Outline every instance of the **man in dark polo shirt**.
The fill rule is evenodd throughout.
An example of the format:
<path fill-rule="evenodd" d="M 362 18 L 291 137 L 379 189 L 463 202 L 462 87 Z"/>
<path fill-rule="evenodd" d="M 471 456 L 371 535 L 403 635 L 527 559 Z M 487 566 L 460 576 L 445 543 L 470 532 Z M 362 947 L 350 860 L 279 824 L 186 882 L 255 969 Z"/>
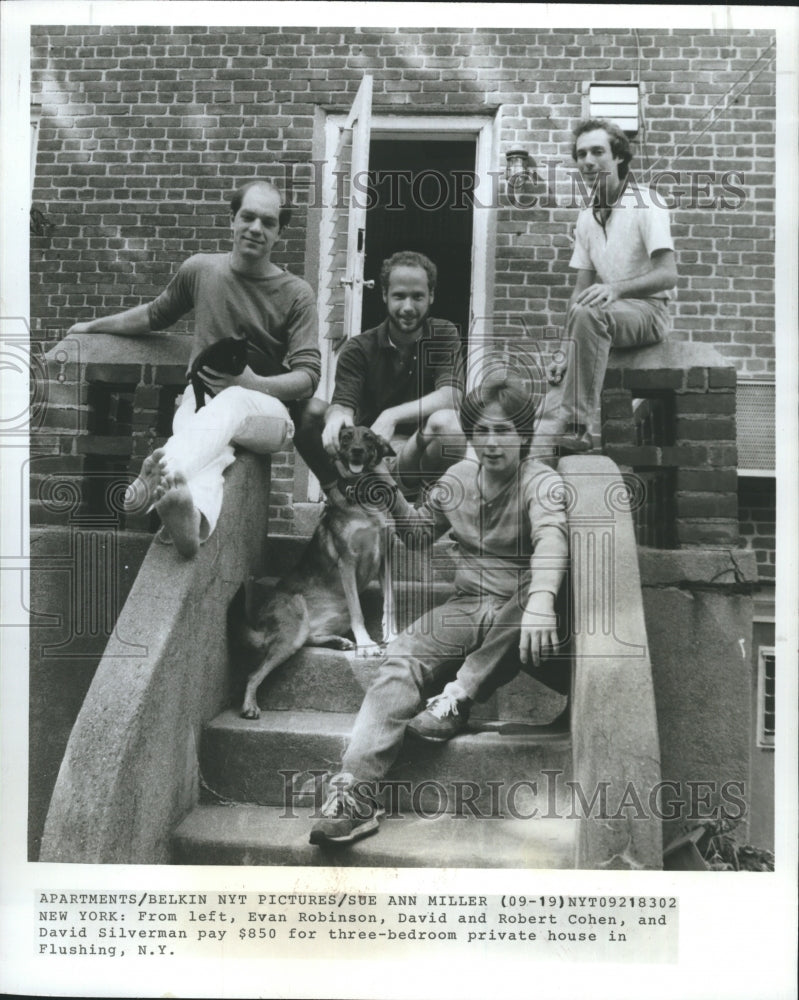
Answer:
<path fill-rule="evenodd" d="M 394 473 L 404 491 L 413 496 L 421 486 L 436 481 L 447 468 L 463 457 L 467 446 L 458 418 L 464 379 L 460 340 L 454 324 L 429 317 L 434 298 L 437 275 L 436 266 L 422 254 L 403 250 L 382 263 L 380 281 L 388 316 L 380 325 L 351 339 L 342 349 L 338 362 L 332 403 L 326 415 L 321 441 L 330 455 L 335 453 L 342 426 L 364 424 L 395 445 L 398 454 Z"/>

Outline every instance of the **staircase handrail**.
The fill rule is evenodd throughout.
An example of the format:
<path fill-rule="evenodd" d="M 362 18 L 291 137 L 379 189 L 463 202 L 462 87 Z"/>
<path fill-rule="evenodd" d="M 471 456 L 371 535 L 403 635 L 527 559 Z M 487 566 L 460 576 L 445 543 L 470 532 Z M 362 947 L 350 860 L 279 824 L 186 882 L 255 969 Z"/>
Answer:
<path fill-rule="evenodd" d="M 224 504 L 216 529 L 194 559 L 184 560 L 168 545 L 153 541 L 127 599 L 72 730 L 49 807 L 40 854 L 40 861 L 82 863 L 169 863 L 171 831 L 186 812 L 198 802 L 198 744 L 201 727 L 228 703 L 230 682 L 226 614 L 231 599 L 244 581 L 260 569 L 267 535 L 270 466 L 268 458 L 243 452 L 226 473 Z"/>
<path fill-rule="evenodd" d="M 614 462 L 600 454 L 561 459 L 558 469 L 563 479 L 569 513 L 573 664 L 571 710 L 574 794 L 572 803 L 580 819 L 574 866 L 581 869 L 662 869 L 662 831 L 657 798 L 660 779 L 660 754 L 651 665 L 644 616 L 643 601 L 631 509 L 640 500 L 634 475 L 623 478 Z"/>

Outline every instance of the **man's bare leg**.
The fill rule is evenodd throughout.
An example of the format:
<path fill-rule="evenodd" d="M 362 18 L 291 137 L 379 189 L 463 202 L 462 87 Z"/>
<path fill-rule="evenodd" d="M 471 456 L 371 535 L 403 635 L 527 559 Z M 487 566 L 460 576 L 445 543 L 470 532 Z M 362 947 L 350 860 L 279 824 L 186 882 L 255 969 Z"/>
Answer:
<path fill-rule="evenodd" d="M 160 489 L 161 497 L 157 502 L 155 508 L 178 553 L 186 558 L 192 558 L 200 548 L 201 513 L 195 506 L 185 478 L 179 471 L 164 476 Z"/>
<path fill-rule="evenodd" d="M 148 509 L 156 502 L 163 479 L 164 473 L 162 466 L 164 451 L 159 448 L 144 460 L 140 473 L 136 480 L 127 487 L 123 502 L 124 509 L 128 512 L 138 512 Z"/>

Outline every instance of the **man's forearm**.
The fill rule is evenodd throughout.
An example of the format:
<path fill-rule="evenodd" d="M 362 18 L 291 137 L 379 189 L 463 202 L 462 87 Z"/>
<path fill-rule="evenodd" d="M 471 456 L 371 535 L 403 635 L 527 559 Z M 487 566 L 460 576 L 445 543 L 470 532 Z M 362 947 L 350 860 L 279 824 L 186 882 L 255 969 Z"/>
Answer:
<path fill-rule="evenodd" d="M 392 518 L 397 535 L 409 549 L 414 550 L 425 544 L 433 541 L 443 532 L 437 526 L 433 517 L 423 508 L 419 509 L 413 506 L 400 491 L 391 475 L 387 473 L 382 478 L 385 486 L 386 504 L 386 511 Z"/>
<path fill-rule="evenodd" d="M 619 298 L 645 298 L 673 288 L 676 283 L 676 274 L 664 269 L 653 269 L 652 271 L 634 278 L 613 282 L 612 285 Z"/>
<path fill-rule="evenodd" d="M 139 335 L 153 332 L 150 327 L 149 304 L 143 304 L 121 312 L 103 317 L 98 317 L 90 321 L 75 324 L 70 329 L 69 333 L 109 334 L 116 335 Z"/>
<path fill-rule="evenodd" d="M 306 371 L 300 369 L 275 376 L 256 376 L 258 382 L 253 387 L 260 391 L 286 402 L 307 398 L 312 395 L 314 386 L 311 375 Z"/>
<path fill-rule="evenodd" d="M 576 287 L 569 306 L 606 307 L 614 301 L 630 298 L 644 299 L 674 287 L 677 280 L 676 268 L 674 264 L 673 252 L 663 250 L 652 255 L 652 268 L 645 273 L 628 279 L 621 279 L 617 281 L 598 281 L 579 291 L 580 282 Z M 590 272 L 580 271 L 580 275 L 585 275 Z"/>
<path fill-rule="evenodd" d="M 553 526 L 541 531 L 531 558 L 531 579 L 528 593 L 545 592 L 554 596 L 558 593 L 568 566 L 568 545 L 564 532 Z"/>

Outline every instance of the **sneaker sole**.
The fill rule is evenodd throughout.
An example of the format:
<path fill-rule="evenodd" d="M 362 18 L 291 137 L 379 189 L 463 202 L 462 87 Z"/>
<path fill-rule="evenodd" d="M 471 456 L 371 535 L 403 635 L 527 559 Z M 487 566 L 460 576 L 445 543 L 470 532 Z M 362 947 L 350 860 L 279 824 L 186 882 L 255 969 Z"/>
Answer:
<path fill-rule="evenodd" d="M 410 733 L 415 738 L 427 742 L 440 744 L 448 742 L 453 739 L 468 732 L 468 729 L 463 729 L 450 735 L 444 736 L 434 735 L 422 732 L 413 727 L 409 724 L 406 728 L 406 732 Z"/>
<path fill-rule="evenodd" d="M 309 838 L 309 842 L 313 845 L 338 844 L 348 844 L 378 831 L 379 827 L 379 823 L 376 817 L 361 825 L 346 835 L 337 837 L 332 837 L 325 834 L 320 831 L 312 831 Z"/>

